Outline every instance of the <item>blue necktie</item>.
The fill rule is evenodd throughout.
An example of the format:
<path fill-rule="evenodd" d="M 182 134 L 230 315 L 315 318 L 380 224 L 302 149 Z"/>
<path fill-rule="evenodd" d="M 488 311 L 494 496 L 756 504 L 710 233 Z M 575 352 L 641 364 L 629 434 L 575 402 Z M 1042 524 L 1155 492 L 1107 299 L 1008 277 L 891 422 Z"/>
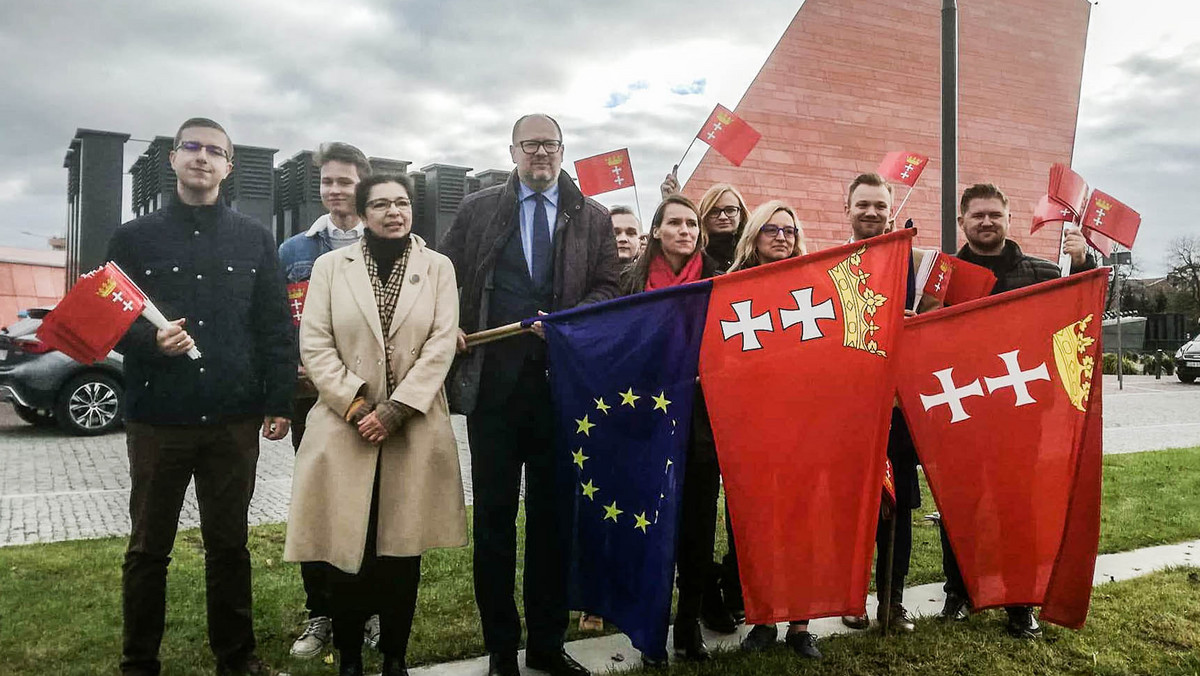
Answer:
<path fill-rule="evenodd" d="M 535 193 L 533 197 L 535 201 L 532 229 L 532 279 L 536 285 L 549 276 L 551 261 L 551 241 L 547 214 L 545 206 L 545 197 L 540 193 Z"/>

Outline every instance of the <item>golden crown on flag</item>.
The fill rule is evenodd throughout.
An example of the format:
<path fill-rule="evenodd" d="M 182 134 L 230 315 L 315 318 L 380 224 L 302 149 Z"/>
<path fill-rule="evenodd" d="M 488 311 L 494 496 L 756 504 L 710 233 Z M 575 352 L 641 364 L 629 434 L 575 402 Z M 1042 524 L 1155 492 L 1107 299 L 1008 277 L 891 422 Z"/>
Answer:
<path fill-rule="evenodd" d="M 887 352 L 879 347 L 877 342 L 874 338 L 876 333 L 881 330 L 874 320 L 875 314 L 889 299 L 871 289 L 868 283 L 870 274 L 861 269 L 862 255 L 867 249 L 867 245 L 863 245 L 856 251 L 827 272 L 835 285 L 844 320 L 844 346 L 860 350 L 883 357 L 887 357 Z"/>
<path fill-rule="evenodd" d="M 1085 334 L 1086 330 L 1093 317 L 1090 313 L 1083 320 L 1073 323 L 1053 334 L 1053 347 L 1056 365 L 1064 388 L 1073 406 L 1082 412 L 1086 412 L 1091 386 L 1093 370 L 1095 363 L 1093 355 L 1087 354 L 1089 348 L 1095 344 L 1095 338 Z"/>
<path fill-rule="evenodd" d="M 923 163 L 923 158 L 914 155 L 906 157 L 906 163 L 912 165 L 919 165 Z"/>
<path fill-rule="evenodd" d="M 608 166 L 616 166 L 620 165 L 624 163 L 624 154 L 615 154 L 605 158 L 605 161 Z"/>
<path fill-rule="evenodd" d="M 107 297 L 115 290 L 117 285 L 116 281 L 111 278 L 106 278 L 99 287 L 96 294 L 102 297 Z"/>
<path fill-rule="evenodd" d="M 727 125 L 733 122 L 734 120 L 731 114 L 719 110 L 716 114 L 717 119 L 723 124 Z"/>
<path fill-rule="evenodd" d="M 1103 199 L 1098 199 L 1094 202 L 1098 208 L 1106 211 L 1111 210 L 1113 206 L 1111 202 Z"/>

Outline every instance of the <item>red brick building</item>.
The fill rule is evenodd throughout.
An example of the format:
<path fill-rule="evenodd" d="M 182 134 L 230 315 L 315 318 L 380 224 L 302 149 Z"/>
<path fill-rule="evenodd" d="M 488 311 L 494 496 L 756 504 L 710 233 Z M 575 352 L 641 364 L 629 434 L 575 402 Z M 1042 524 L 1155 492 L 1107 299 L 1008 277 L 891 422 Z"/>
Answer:
<path fill-rule="evenodd" d="M 920 231 L 917 244 L 937 248 L 940 241 L 940 0 L 806 0 L 735 110 L 764 136 L 740 168 L 709 149 L 686 185 L 684 193 L 696 199 L 715 181 L 738 185 L 751 209 L 770 198 L 782 198 L 797 208 L 810 242 L 818 249 L 845 241 L 850 231 L 843 215 L 844 188 L 857 173 L 874 170 L 887 151 L 914 151 L 932 158 L 899 218 L 913 218 Z M 959 0 L 959 137 L 958 194 L 972 183 L 992 181 L 1008 193 L 1013 219 L 1011 234 L 1026 251 L 1055 261 L 1059 234 L 1048 227 L 1035 236 L 1028 234 L 1033 205 L 1046 191 L 1049 167 L 1055 162 L 1070 163 L 1073 150 L 1090 5 L 1086 0 Z M 901 185 L 896 200 L 902 199 L 907 188 Z"/>
<path fill-rule="evenodd" d="M 64 294 L 65 277 L 64 273 L 66 254 L 61 250 L 40 250 L 0 247 L 0 327 L 7 326 L 16 321 L 18 312 L 33 307 L 40 307 L 55 304 Z"/>

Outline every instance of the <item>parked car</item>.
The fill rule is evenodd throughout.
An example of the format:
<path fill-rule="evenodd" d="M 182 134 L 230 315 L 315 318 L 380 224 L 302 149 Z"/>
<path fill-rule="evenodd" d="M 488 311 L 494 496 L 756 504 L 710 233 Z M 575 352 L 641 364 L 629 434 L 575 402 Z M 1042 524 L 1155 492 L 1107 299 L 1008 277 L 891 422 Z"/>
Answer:
<path fill-rule="evenodd" d="M 116 429 L 123 423 L 123 357 L 112 351 L 104 361 L 88 365 L 82 364 L 41 342 L 35 334 L 50 308 L 33 308 L 13 324 L 0 330 L 0 401 L 10 401 L 19 417 L 34 425 L 57 425 L 69 433 L 77 435 L 100 435 Z"/>
<path fill-rule="evenodd" d="M 1192 383 L 1200 374 L 1200 338 L 1195 338 L 1181 346 L 1174 356 L 1176 374 L 1180 381 L 1186 383 Z"/>

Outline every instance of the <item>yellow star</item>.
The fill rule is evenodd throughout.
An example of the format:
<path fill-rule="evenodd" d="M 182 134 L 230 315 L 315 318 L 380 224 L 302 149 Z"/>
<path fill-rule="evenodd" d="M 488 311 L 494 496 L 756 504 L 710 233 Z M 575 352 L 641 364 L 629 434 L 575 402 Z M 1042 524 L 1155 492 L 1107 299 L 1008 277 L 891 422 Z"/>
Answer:
<path fill-rule="evenodd" d="M 577 451 L 572 453 L 573 462 L 578 465 L 580 469 L 583 469 L 583 463 L 590 457 L 583 454 L 581 447 Z"/>
<path fill-rule="evenodd" d="M 598 491 L 598 488 L 594 486 L 592 480 L 591 479 L 585 484 L 581 484 L 582 491 L 583 495 L 589 499 L 594 501 L 594 493 Z"/>
<path fill-rule="evenodd" d="M 611 407 L 604 402 L 603 398 L 594 399 L 595 405 L 596 403 L 596 408 L 602 412 L 606 415 Z"/>
<path fill-rule="evenodd" d="M 643 533 L 647 533 L 646 528 L 650 523 L 645 516 L 645 511 L 640 514 L 635 515 L 636 522 L 634 526 L 635 529 L 640 529 Z"/>
<path fill-rule="evenodd" d="M 652 399 L 655 403 L 653 410 L 662 409 L 666 414 L 668 405 L 673 403 L 665 397 L 665 392 L 660 392 L 660 395 L 652 397 Z"/>
<path fill-rule="evenodd" d="M 612 505 L 604 506 L 605 512 L 604 521 L 611 518 L 616 524 L 617 520 L 617 516 L 623 513 L 623 510 L 617 509 L 615 499 Z"/>
<path fill-rule="evenodd" d="M 590 428 L 597 426 L 593 423 L 590 423 L 587 415 L 581 420 L 577 419 L 574 421 L 578 424 L 577 433 L 582 433 L 590 437 Z"/>
<path fill-rule="evenodd" d="M 619 393 L 622 398 L 621 405 L 628 405 L 632 408 L 636 408 L 634 402 L 642 397 L 633 394 L 632 388 L 630 388 L 625 392 Z"/>

